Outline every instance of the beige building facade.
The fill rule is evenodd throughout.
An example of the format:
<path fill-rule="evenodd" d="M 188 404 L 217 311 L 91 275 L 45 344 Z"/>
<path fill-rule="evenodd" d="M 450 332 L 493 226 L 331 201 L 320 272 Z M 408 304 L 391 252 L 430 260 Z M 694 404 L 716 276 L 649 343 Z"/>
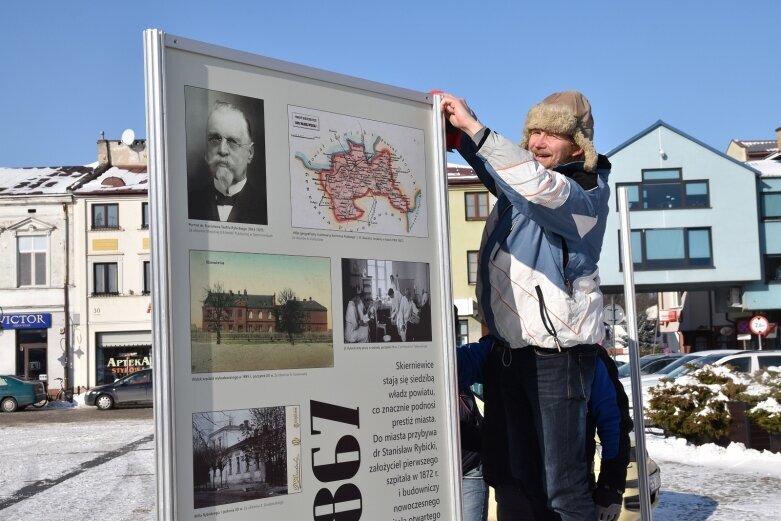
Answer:
<path fill-rule="evenodd" d="M 76 262 L 74 268 L 74 278 L 77 282 L 76 306 L 83 311 L 78 331 L 78 342 L 84 346 L 83 353 L 74 360 L 74 374 L 78 375 L 76 384 L 88 387 L 108 382 L 152 365 L 151 318 L 151 260 L 148 199 L 147 194 L 148 180 L 145 143 L 139 142 L 129 145 L 119 142 L 99 141 L 98 157 L 112 162 L 97 176 L 73 189 Z"/>
<path fill-rule="evenodd" d="M 451 257 L 451 273 L 454 304 L 457 309 L 458 320 L 457 343 L 475 342 L 486 333 L 479 317 L 475 292 L 477 273 L 477 254 L 479 249 L 485 222 L 495 202 L 494 198 L 479 180 L 470 167 L 450 164 L 447 169 L 448 175 L 448 193 Z"/>

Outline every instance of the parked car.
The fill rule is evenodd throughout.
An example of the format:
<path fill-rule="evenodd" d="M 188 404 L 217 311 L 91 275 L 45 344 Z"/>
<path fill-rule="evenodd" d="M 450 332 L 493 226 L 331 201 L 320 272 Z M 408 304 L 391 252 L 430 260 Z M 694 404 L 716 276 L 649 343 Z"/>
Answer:
<path fill-rule="evenodd" d="M 623 507 L 620 515 L 617 521 L 637 521 L 641 520 L 639 489 L 638 471 L 637 458 L 635 444 L 635 433 L 631 431 L 630 436 L 631 443 L 630 456 L 630 460 L 627 470 L 626 487 L 623 498 Z M 658 506 L 660 499 L 661 477 L 660 467 L 650 456 L 646 456 L 646 468 L 648 475 L 647 483 L 649 491 L 652 512 Z M 599 473 L 599 458 L 595 458 L 595 473 L 597 477 Z"/>
<path fill-rule="evenodd" d="M 745 351 L 737 349 L 722 349 L 720 350 L 707 350 L 690 353 L 683 355 L 663 369 L 653 374 L 641 375 L 641 384 L 643 399 L 646 402 L 648 398 L 648 389 L 655 386 L 661 379 L 670 376 L 678 369 L 703 357 L 711 355 L 715 355 L 719 357 L 740 353 Z M 630 409 L 633 405 L 633 399 L 631 391 L 631 376 L 627 376 L 619 379 L 623 385 L 629 400 Z"/>
<path fill-rule="evenodd" d="M 724 354 L 714 353 L 701 357 L 682 367 L 680 367 L 666 376 L 673 380 L 684 375 L 697 368 L 703 367 L 708 364 L 717 365 L 729 365 L 734 370 L 739 372 L 752 373 L 760 369 L 771 367 L 781 367 L 781 352 L 777 351 L 743 351 L 733 354 Z"/>
<path fill-rule="evenodd" d="M 753 350 L 727 356 L 714 363 L 717 365 L 728 365 L 737 371 L 752 373 L 758 370 L 770 367 L 781 367 L 781 351 L 763 351 Z"/>
<path fill-rule="evenodd" d="M 96 407 L 101 410 L 107 410 L 119 405 L 152 405 L 153 394 L 152 381 L 152 368 L 147 368 L 131 374 L 108 384 L 101 385 L 90 389 L 85 395 L 85 403 Z"/>
<path fill-rule="evenodd" d="M 659 354 L 651 354 L 641 357 L 639 361 L 641 374 L 651 374 L 656 373 L 675 361 L 683 355 L 683 353 L 663 353 Z M 619 378 L 628 377 L 631 375 L 631 367 L 628 363 L 620 367 L 618 373 Z"/>
<path fill-rule="evenodd" d="M 43 383 L 37 380 L 29 381 L 24 380 L 15 376 L 5 375 L 0 375 L 0 409 L 4 412 L 13 412 L 17 410 L 21 410 L 32 404 L 45 400 L 46 396 L 45 388 Z"/>

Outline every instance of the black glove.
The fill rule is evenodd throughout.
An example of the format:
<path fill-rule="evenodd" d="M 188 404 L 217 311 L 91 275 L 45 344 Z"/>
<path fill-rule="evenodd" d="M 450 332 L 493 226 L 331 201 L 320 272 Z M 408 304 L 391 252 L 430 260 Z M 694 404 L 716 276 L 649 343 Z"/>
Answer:
<path fill-rule="evenodd" d="M 620 515 L 623 499 L 623 492 L 609 487 L 610 486 L 603 485 L 598 487 L 593 491 L 593 496 L 597 511 L 599 521 L 616 521 Z"/>

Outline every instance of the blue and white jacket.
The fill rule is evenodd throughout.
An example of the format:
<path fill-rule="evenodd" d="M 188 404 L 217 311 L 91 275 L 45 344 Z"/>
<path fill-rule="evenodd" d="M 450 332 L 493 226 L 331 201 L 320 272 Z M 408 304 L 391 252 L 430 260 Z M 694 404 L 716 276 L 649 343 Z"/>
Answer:
<path fill-rule="evenodd" d="M 458 151 L 471 166 L 487 189 L 498 199 L 486 223 L 478 263 L 477 297 L 482 317 L 488 325 L 490 333 L 514 349 L 533 344 L 547 349 L 602 342 L 604 336 L 603 303 L 597 266 L 602 246 L 608 212 L 610 162 L 600 155 L 595 173 L 585 173 L 581 161 L 557 166 L 555 171 L 547 169 L 535 161 L 532 154 L 497 133 L 485 129 L 475 136 L 479 144 L 465 135 L 461 137 Z"/>

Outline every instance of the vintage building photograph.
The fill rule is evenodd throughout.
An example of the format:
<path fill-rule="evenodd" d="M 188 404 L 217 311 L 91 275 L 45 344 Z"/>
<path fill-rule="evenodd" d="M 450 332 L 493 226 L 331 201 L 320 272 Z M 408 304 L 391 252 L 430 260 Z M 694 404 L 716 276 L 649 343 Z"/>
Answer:
<path fill-rule="evenodd" d="M 190 254 L 190 282 L 192 373 L 333 367 L 333 340 L 330 307 L 331 299 L 330 258 L 192 250 Z"/>
<path fill-rule="evenodd" d="M 192 417 L 194 509 L 203 508 L 289 494 L 300 491 L 300 459 L 297 441 L 300 437 L 297 405 L 195 413 Z M 293 477 L 292 487 L 289 481 L 289 476 Z"/>

